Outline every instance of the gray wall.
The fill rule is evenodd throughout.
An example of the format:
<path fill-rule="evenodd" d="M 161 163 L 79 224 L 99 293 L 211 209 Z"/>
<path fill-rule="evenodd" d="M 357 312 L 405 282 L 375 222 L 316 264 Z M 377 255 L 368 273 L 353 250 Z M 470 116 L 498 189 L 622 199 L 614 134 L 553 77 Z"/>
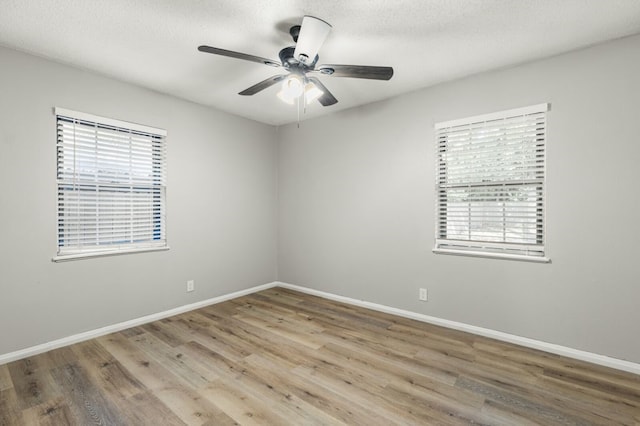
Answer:
<path fill-rule="evenodd" d="M 278 129 L 0 47 L 0 301 L 0 354 L 261 284 L 278 280 L 632 361 L 639 362 L 640 282 L 633 267 L 637 257 L 640 167 L 640 123 L 637 104 L 640 93 L 640 37 L 633 37 L 550 59 L 453 82 L 374 104 Z M 432 254 L 434 233 L 434 122 L 544 102 L 550 102 L 548 146 L 548 253 L 554 263 L 543 264 Z M 168 234 L 171 251 L 93 259 L 55 264 L 55 138 L 54 105 L 168 129 Z M 417 288 L 429 289 L 429 303 L 417 302 Z M 185 293 L 185 280 L 196 279 L 196 292 Z"/>
<path fill-rule="evenodd" d="M 276 280 L 277 160 L 276 132 L 274 128 L 11 50 L 0 48 L 0 239 L 0 355 L 8 352 Z M 56 106 L 168 129 L 168 154 L 167 223 L 169 251 L 100 258 L 55 264 L 50 261 L 56 252 L 55 119 L 51 109 Z M 196 291 L 187 295 L 185 281 L 196 280 Z"/>
<path fill-rule="evenodd" d="M 640 363 L 640 279 L 637 272 L 640 230 L 640 165 L 640 37 L 636 36 L 513 68 L 486 73 L 351 110 L 279 129 L 279 280 L 342 295 L 632 361 Z M 552 103 L 548 121 L 548 185 L 547 242 L 551 265 L 432 254 L 434 240 L 434 122 L 546 102 Z M 428 288 L 429 302 L 418 302 L 418 287 Z"/>

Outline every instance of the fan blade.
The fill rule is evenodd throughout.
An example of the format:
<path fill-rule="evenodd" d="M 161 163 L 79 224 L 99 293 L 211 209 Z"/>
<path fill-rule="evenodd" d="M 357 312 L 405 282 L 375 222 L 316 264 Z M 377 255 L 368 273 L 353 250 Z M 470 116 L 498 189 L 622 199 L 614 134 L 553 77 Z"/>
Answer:
<path fill-rule="evenodd" d="M 203 45 L 198 47 L 198 50 L 202 52 L 208 53 L 240 59 L 264 64 L 275 67 L 280 67 L 281 65 L 279 62 L 269 59 L 251 55 L 233 51 L 217 48 Z"/>
<path fill-rule="evenodd" d="M 275 75 L 264 80 L 240 92 L 239 91 L 239 95 L 250 96 L 255 94 L 273 85 L 287 77 L 287 75 Z"/>
<path fill-rule="evenodd" d="M 314 63 L 316 56 L 332 27 L 326 22 L 320 19 L 310 16 L 304 16 L 298 37 L 294 53 L 294 58 L 306 65 L 310 66 Z"/>
<path fill-rule="evenodd" d="M 392 67 L 370 66 L 348 65 L 331 65 L 327 64 L 316 67 L 315 71 L 319 72 L 325 75 L 330 75 L 336 77 L 343 77 L 380 80 L 390 80 L 394 72 Z"/>
<path fill-rule="evenodd" d="M 323 91 L 323 95 L 318 98 L 318 102 L 320 102 L 324 106 L 329 106 L 337 103 L 338 101 L 324 85 L 317 78 L 313 77 L 308 77 L 308 80 L 318 87 L 319 89 Z"/>

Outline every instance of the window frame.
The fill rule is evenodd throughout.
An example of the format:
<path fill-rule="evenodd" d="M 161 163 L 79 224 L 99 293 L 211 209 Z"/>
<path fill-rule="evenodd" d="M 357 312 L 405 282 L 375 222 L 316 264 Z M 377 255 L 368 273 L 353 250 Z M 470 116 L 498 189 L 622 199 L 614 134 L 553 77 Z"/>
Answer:
<path fill-rule="evenodd" d="M 546 189 L 547 185 L 547 161 L 546 157 L 547 145 L 547 121 L 550 104 L 545 103 L 526 107 L 507 110 L 437 123 L 434 126 L 435 152 L 435 225 L 434 244 L 433 253 L 443 254 L 516 260 L 546 263 L 551 262 L 548 256 L 547 235 L 547 223 L 546 219 L 547 205 Z M 455 239 L 442 238 L 442 223 L 448 224 L 450 220 L 442 210 L 441 200 L 447 198 L 440 193 L 453 187 L 444 183 L 443 176 L 440 170 L 443 161 L 441 147 L 441 139 L 443 132 L 448 138 L 450 129 L 458 129 L 493 122 L 504 121 L 542 114 L 544 126 L 542 141 L 543 150 L 542 157 L 543 165 L 541 169 L 542 175 L 540 189 L 532 182 L 533 193 L 542 195 L 537 200 L 536 213 L 541 209 L 540 216 L 540 242 L 536 232 L 536 244 L 520 244 L 506 241 L 506 237 L 500 242 L 477 239 L 473 240 Z M 490 181 L 477 181 L 459 185 L 459 187 L 474 188 L 487 188 L 491 186 Z M 517 183 L 517 179 L 511 180 L 522 189 L 527 186 L 524 182 Z M 503 188 L 508 186 L 505 182 L 512 181 L 508 178 L 501 183 Z M 503 232 L 506 236 L 506 228 L 503 220 Z M 496 171 L 499 171 L 499 165 L 496 165 Z"/>
<path fill-rule="evenodd" d="M 145 252 L 168 250 L 166 223 L 166 130 L 134 123 L 56 107 L 53 110 L 56 129 L 56 190 L 57 196 L 56 219 L 56 255 L 51 259 L 55 262 Z M 148 208 L 152 216 L 152 220 L 144 219 L 145 229 L 149 236 L 138 241 L 87 244 L 80 243 L 67 247 L 60 242 L 65 240 L 64 233 L 70 231 L 64 225 L 64 215 L 65 195 L 72 194 L 69 190 L 69 186 L 73 186 L 79 206 L 87 202 L 87 198 L 80 197 L 82 186 L 93 188 L 88 190 L 94 198 L 100 189 L 111 187 L 107 192 L 111 194 L 129 194 L 132 203 L 134 194 L 148 194 L 145 199 L 150 203 Z M 74 129 L 77 123 L 86 128 L 90 126 L 109 132 L 121 132 L 136 136 L 129 136 L 129 154 L 116 161 L 96 156 L 95 161 L 102 160 L 117 164 L 128 157 L 129 169 L 122 168 L 129 176 L 128 181 L 111 176 L 107 179 L 96 169 L 94 180 L 77 179 L 78 170 L 74 159 L 72 171 L 73 182 L 63 176 L 65 148 L 65 142 L 69 142 L 61 134 L 61 121 L 73 123 Z M 138 158 L 134 158 L 133 137 L 149 139 L 149 161 L 148 168 L 154 172 L 141 181 L 134 179 L 134 164 Z M 119 215 L 117 220 L 126 219 L 126 224 L 134 235 L 133 226 L 136 220 L 132 205 L 131 216 Z M 95 231 L 95 239 L 105 238 L 105 234 Z M 98 226 L 99 215 L 89 226 Z M 97 135 L 92 143 L 98 146 L 100 139 Z M 120 201 L 127 195 L 121 195 L 121 199 L 115 196 L 114 201 Z M 74 138 L 73 158 L 76 158 Z M 154 210 L 159 210 L 156 220 Z M 147 167 L 145 160 L 142 167 Z M 158 170 L 157 177 L 154 170 Z"/>

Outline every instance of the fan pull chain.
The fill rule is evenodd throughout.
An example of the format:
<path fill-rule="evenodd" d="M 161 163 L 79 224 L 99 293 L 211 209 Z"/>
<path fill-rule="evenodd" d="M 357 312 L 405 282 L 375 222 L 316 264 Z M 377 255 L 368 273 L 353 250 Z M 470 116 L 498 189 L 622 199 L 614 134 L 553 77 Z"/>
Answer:
<path fill-rule="evenodd" d="M 299 130 L 300 126 L 300 98 L 299 96 L 296 100 L 297 104 L 296 107 L 297 105 L 297 127 Z"/>
<path fill-rule="evenodd" d="M 307 96 L 306 90 L 304 90 L 303 93 L 303 115 L 306 115 L 306 111 L 307 101 L 306 94 Z M 305 81 L 307 81 L 306 78 Z M 305 86 L 306 88 L 306 85 Z"/>

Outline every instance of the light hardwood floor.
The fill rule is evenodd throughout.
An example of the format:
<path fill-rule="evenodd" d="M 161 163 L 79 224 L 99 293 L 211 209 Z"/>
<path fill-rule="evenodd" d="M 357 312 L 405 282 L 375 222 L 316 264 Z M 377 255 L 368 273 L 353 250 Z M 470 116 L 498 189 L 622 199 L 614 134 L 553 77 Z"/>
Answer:
<path fill-rule="evenodd" d="M 640 424 L 640 376 L 633 375 L 468 334 L 331 301 L 283 289 L 276 288 L 0 366 L 0 425 L 50 425 L 81 424 L 127 425 L 326 424 L 385 425 L 398 424 L 484 424 L 529 425 Z"/>

